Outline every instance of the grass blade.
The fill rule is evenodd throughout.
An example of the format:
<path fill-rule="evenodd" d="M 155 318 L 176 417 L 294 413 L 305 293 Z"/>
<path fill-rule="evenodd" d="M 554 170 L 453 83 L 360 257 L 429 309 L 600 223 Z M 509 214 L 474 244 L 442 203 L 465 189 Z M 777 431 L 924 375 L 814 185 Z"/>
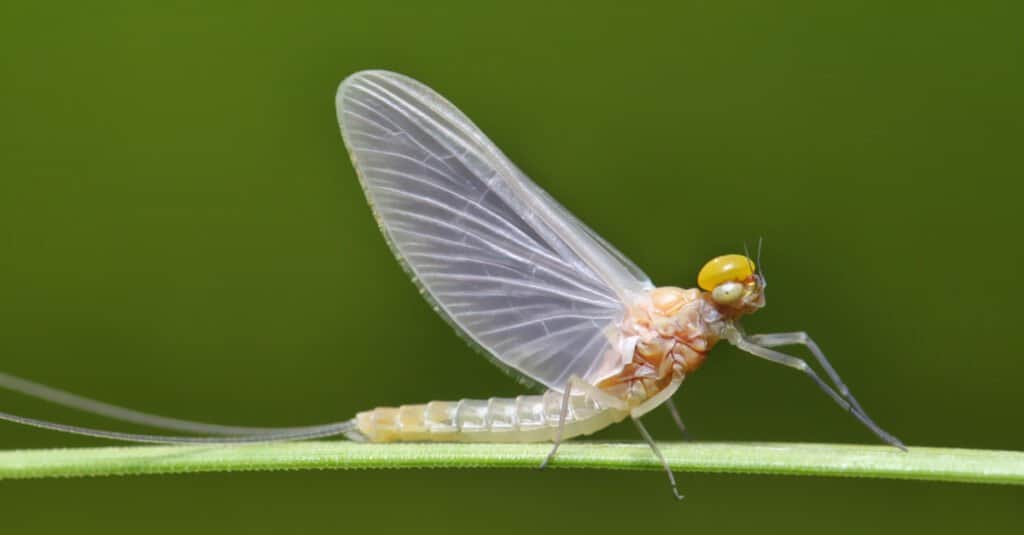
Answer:
<path fill-rule="evenodd" d="M 313 441 L 232 446 L 146 446 L 0 451 L 0 479 L 8 479 L 301 469 L 457 468 L 537 468 L 549 449 L 548 444 L 361 444 L 339 441 Z M 907 454 L 886 446 L 768 443 L 661 443 L 661 449 L 675 470 L 682 472 L 705 472 L 887 478 L 1024 485 L 1024 452 L 943 448 L 911 447 Z M 577 442 L 564 444 L 551 468 L 648 470 L 661 468 L 645 444 L 635 443 L 597 443 Z"/>

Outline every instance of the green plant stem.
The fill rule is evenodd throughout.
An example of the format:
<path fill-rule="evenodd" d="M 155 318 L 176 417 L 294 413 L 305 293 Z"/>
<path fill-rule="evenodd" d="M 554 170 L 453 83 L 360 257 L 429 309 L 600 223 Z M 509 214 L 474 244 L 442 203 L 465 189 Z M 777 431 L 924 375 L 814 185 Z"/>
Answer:
<path fill-rule="evenodd" d="M 454 468 L 537 468 L 551 446 L 546 444 L 364 444 L 320 441 L 316 442 L 271 443 L 236 446 L 146 446 L 67 449 L 19 450 L 0 452 L 0 479 L 158 474 L 299 469 Z M 887 478 L 980 483 L 1024 484 L 1024 452 L 915 447 L 906 453 L 884 446 L 766 443 L 661 443 L 660 448 L 674 469 L 681 472 L 705 472 Z M 551 468 L 580 468 L 644 470 L 661 468 L 646 445 L 638 443 L 575 443 L 564 444 Z"/>

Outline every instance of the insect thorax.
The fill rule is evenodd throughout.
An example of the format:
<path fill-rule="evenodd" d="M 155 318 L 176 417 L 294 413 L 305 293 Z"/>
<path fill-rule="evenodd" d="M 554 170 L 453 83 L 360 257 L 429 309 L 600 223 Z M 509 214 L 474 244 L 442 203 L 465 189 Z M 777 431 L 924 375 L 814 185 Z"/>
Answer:
<path fill-rule="evenodd" d="M 630 308 L 620 327 L 623 338 L 636 340 L 632 358 L 618 374 L 601 382 L 598 386 L 606 392 L 635 406 L 650 398 L 674 382 L 678 382 L 701 366 L 708 352 L 717 341 L 723 319 L 715 307 L 708 302 L 701 290 L 672 287 L 660 287 L 652 290 Z"/>

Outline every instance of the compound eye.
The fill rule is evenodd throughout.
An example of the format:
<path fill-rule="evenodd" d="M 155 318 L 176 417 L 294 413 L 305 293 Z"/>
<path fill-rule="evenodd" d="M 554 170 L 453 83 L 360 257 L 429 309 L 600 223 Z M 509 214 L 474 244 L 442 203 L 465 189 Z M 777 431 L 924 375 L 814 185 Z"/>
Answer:
<path fill-rule="evenodd" d="M 700 271 L 698 277 L 698 284 L 704 291 L 712 291 L 723 283 L 731 281 L 740 282 L 744 281 L 756 272 L 754 262 L 744 255 L 730 254 L 717 257 L 707 262 Z"/>
<path fill-rule="evenodd" d="M 725 305 L 729 305 L 734 303 L 740 299 L 744 293 L 744 285 L 738 282 L 731 281 L 720 284 L 712 290 L 711 295 L 712 299 L 717 303 Z"/>

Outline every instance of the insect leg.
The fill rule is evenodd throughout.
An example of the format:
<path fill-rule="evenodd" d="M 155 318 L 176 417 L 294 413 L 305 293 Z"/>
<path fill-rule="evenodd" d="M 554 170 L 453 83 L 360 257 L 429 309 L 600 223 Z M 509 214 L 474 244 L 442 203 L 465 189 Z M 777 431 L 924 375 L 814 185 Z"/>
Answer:
<path fill-rule="evenodd" d="M 627 406 L 624 402 L 609 395 L 598 388 L 574 375 L 572 375 L 567 382 L 566 389 L 563 395 L 559 416 L 559 421 L 553 447 L 539 468 L 544 469 L 554 458 L 562 440 L 565 422 L 568 417 L 570 400 L 573 389 L 584 393 L 603 407 L 621 410 L 626 410 Z"/>
<path fill-rule="evenodd" d="M 861 410 L 854 406 L 841 396 L 830 386 L 803 360 L 759 345 L 741 336 L 737 334 L 729 337 L 729 341 L 742 350 L 755 356 L 793 368 L 803 372 L 807 375 L 838 404 L 851 413 L 875 434 L 885 442 L 906 452 L 904 444 L 898 439 L 885 431 Z"/>
<path fill-rule="evenodd" d="M 640 418 L 636 417 L 631 417 L 641 435 L 652 450 L 655 455 L 661 462 L 668 477 L 673 494 L 677 500 L 682 500 L 683 496 L 679 494 L 675 478 L 670 466 L 653 439 L 641 422 Z"/>
<path fill-rule="evenodd" d="M 677 407 L 672 399 L 668 399 L 665 404 L 670 412 L 673 419 L 677 427 L 685 438 L 687 434 L 687 430 L 685 425 L 682 419 Z"/>
<path fill-rule="evenodd" d="M 763 347 L 775 347 L 789 345 L 802 345 L 808 348 L 832 380 L 839 394 L 843 397 L 860 412 L 864 411 L 842 380 L 819 347 L 806 332 L 789 332 L 785 333 L 776 333 L 752 335 L 747 337 L 749 341 Z"/>
<path fill-rule="evenodd" d="M 565 421 L 568 415 L 570 398 L 573 385 L 577 380 L 575 376 L 572 376 L 567 383 L 564 392 L 560 409 L 558 426 L 557 428 L 553 447 L 539 467 L 541 470 L 545 469 L 555 457 L 562 440 Z"/>

